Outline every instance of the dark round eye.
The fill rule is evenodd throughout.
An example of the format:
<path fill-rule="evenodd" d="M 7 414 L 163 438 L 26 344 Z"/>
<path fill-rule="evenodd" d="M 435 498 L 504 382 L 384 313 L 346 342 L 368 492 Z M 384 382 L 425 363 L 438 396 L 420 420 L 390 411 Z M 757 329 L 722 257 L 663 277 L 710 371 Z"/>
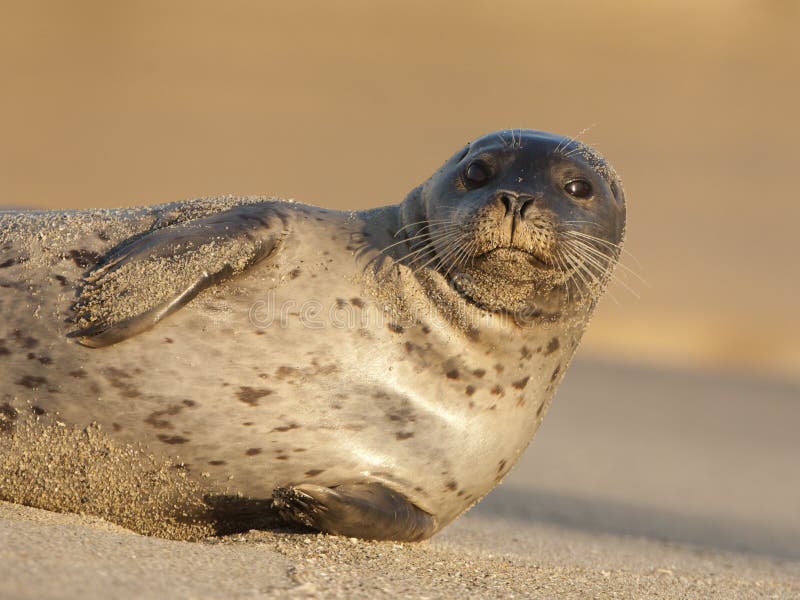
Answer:
<path fill-rule="evenodd" d="M 465 177 L 468 182 L 469 183 L 474 186 L 479 186 L 485 183 L 489 177 L 489 171 L 486 165 L 479 162 L 472 162 L 467 168 L 465 172 Z"/>
<path fill-rule="evenodd" d="M 592 185 L 588 181 L 581 179 L 577 179 L 569 182 L 564 186 L 564 190 L 569 194 L 574 197 L 583 199 L 591 197 L 593 193 Z"/>

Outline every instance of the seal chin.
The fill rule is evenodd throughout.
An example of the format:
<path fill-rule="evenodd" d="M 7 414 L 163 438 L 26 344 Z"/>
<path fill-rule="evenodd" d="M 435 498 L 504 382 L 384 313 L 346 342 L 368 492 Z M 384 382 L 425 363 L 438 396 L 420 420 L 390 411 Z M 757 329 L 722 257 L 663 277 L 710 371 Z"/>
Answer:
<path fill-rule="evenodd" d="M 485 258 L 493 261 L 498 260 L 504 261 L 512 264 L 530 267 L 543 270 L 553 270 L 556 268 L 542 257 L 526 249 L 514 246 L 500 246 L 479 254 L 476 258 Z"/>

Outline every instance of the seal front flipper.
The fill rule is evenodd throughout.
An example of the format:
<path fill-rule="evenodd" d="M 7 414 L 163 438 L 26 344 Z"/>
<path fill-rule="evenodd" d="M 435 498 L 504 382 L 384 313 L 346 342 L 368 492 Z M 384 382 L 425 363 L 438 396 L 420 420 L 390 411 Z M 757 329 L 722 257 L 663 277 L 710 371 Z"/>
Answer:
<path fill-rule="evenodd" d="M 437 523 L 433 516 L 415 506 L 401 494 L 375 482 L 343 485 L 331 488 L 310 484 L 278 488 L 273 493 L 273 506 L 286 520 L 304 525 L 331 534 L 377 540 L 420 541 L 429 538 L 437 529 Z"/>
<path fill-rule="evenodd" d="M 143 332 L 183 306 L 203 290 L 214 284 L 239 274 L 273 254 L 287 230 L 286 219 L 272 202 L 239 206 L 211 216 L 158 229 L 121 245 L 105 256 L 97 267 L 87 274 L 73 309 L 78 330 L 69 334 L 87 347 L 103 347 L 122 341 Z"/>

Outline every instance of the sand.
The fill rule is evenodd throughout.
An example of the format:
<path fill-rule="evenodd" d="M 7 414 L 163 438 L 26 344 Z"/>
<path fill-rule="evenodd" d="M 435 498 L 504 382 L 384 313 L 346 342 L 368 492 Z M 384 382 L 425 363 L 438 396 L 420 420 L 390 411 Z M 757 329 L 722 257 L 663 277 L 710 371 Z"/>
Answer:
<path fill-rule="evenodd" d="M 577 360 L 569 373 L 538 436 L 510 476 L 478 506 L 430 541 L 419 544 L 376 543 L 309 534 L 256 531 L 190 543 L 141 536 L 93 517 L 52 513 L 0 502 L 0 599 L 62 598 L 134 598 L 409 597 L 432 598 L 457 596 L 559 598 L 797 598 L 800 594 L 800 480 L 793 465 L 800 450 L 794 426 L 800 419 L 797 386 L 725 373 L 698 374 L 663 371 Z"/>
<path fill-rule="evenodd" d="M 142 537 L 90 519 L 0 504 L 0 572 L 3 581 L 0 596 L 6 599 L 79 598 L 86 600 L 113 598 L 361 598 L 388 597 L 442 598 L 463 596 L 537 598 L 792 598 L 800 594 L 800 565 L 754 557 L 689 549 L 667 543 L 607 535 L 591 535 L 556 526 L 516 523 L 473 514 L 461 520 L 428 543 L 410 544 L 367 542 L 328 536 L 256 532 L 197 543 L 181 542 Z"/>

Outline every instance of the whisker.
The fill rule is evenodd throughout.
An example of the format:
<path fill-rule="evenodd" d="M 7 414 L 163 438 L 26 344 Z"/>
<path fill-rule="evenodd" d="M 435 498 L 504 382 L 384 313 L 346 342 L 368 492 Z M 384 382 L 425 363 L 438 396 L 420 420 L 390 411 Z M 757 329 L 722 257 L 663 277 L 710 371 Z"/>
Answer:
<path fill-rule="evenodd" d="M 443 253 L 448 252 L 461 237 L 460 236 L 453 239 L 451 239 L 439 253 L 439 251 L 432 257 L 423 264 L 414 268 L 415 273 L 424 268 L 438 259 L 440 265 Z M 436 250 L 434 246 L 432 244 L 432 249 Z"/>
<path fill-rule="evenodd" d="M 622 246 L 622 244 L 615 244 L 604 239 L 579 231 L 571 230 L 567 230 L 562 232 L 562 233 L 588 239 L 604 245 L 610 247 L 618 249 L 628 256 L 636 263 L 637 267 L 642 268 L 641 264 L 636 257 Z"/>
<path fill-rule="evenodd" d="M 578 245 L 582 248 L 598 257 L 610 262 L 616 260 L 617 257 L 608 255 L 597 248 L 579 240 L 571 239 L 571 242 Z M 617 265 L 624 271 L 634 277 L 645 286 L 650 287 L 648 282 L 640 275 L 637 272 L 621 262 L 617 262 Z"/>
<path fill-rule="evenodd" d="M 435 243 L 444 241 L 448 243 L 460 233 L 456 231 L 453 231 L 429 240 L 426 244 L 424 244 L 419 248 L 410 251 L 406 254 L 402 256 L 399 260 L 404 260 L 411 256 L 426 252 L 432 249 L 435 249 Z"/>
<path fill-rule="evenodd" d="M 462 246 L 461 242 L 466 235 L 465 235 L 452 241 L 439 255 L 440 260 L 439 261 L 436 268 L 437 270 L 441 268 L 447 260 L 451 258 L 455 254 L 456 254 L 461 250 Z"/>
<path fill-rule="evenodd" d="M 440 219 L 438 220 L 430 221 L 428 220 L 411 223 L 397 230 L 393 236 L 396 237 L 406 229 L 406 228 L 423 223 L 425 224 L 418 228 L 418 231 L 437 225 L 446 224 L 452 221 L 449 219 Z"/>
<path fill-rule="evenodd" d="M 609 275 L 611 279 L 623 287 L 636 298 L 640 300 L 640 295 L 634 290 L 623 280 L 619 277 L 613 274 L 613 265 L 611 262 L 604 265 L 591 255 L 584 252 L 583 258 L 587 263 L 592 264 L 597 268 Z M 608 259 L 607 255 L 600 253 L 598 255 L 607 259 Z M 593 250 L 595 249 L 585 247 L 581 250 Z M 574 251 L 578 251 L 578 249 L 571 245 Z"/>

